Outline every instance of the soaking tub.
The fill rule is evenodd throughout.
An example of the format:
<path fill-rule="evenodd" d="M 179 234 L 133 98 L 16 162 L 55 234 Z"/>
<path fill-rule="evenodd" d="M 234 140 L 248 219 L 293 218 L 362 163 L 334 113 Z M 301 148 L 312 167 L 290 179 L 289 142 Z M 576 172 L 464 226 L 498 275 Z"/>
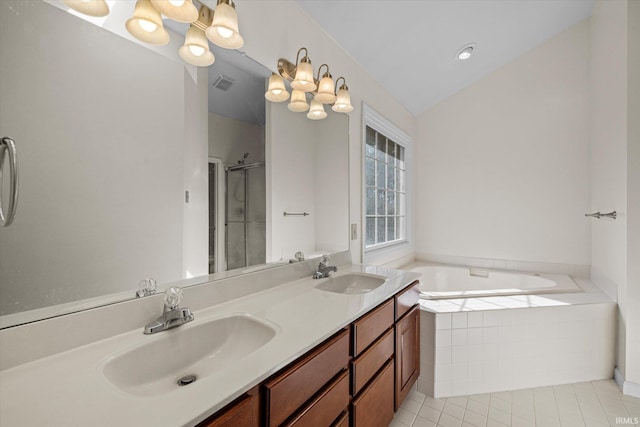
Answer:
<path fill-rule="evenodd" d="M 421 297 L 425 299 L 439 299 L 515 295 L 581 292 L 581 288 L 568 276 L 556 274 L 539 274 L 494 270 L 480 268 L 456 266 L 435 265 L 423 263 L 415 263 L 405 268 L 422 274 L 420 281 Z"/>

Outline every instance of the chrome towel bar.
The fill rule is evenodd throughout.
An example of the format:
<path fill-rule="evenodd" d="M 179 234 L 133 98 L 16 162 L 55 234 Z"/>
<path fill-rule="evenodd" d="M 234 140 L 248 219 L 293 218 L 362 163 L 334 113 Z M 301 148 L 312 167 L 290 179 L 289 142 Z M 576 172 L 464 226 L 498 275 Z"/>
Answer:
<path fill-rule="evenodd" d="M 283 216 L 308 216 L 311 214 L 306 212 L 298 213 L 294 213 L 286 212 L 287 211 L 283 212 Z"/>
<path fill-rule="evenodd" d="M 16 147 L 13 139 L 9 137 L 3 137 L 0 141 L 0 226 L 7 227 L 11 224 L 14 218 L 17 206 L 18 192 L 18 168 Z M 5 152 L 8 154 L 9 172 L 9 197 L 7 213 L 5 215 L 2 198 L 2 189 L 4 160 Z"/>
<path fill-rule="evenodd" d="M 603 214 L 599 212 L 597 212 L 589 214 L 585 214 L 585 217 L 593 217 L 599 219 L 603 217 L 612 219 L 616 219 L 617 215 L 617 211 L 613 211 L 608 213 Z"/>

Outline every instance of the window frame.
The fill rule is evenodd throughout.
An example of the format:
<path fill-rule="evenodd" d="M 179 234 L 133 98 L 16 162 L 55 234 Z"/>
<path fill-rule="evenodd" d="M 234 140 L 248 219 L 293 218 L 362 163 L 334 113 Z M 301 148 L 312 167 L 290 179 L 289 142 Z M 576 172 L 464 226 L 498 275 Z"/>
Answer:
<path fill-rule="evenodd" d="M 363 103 L 361 143 L 361 208 L 361 249 L 364 262 L 375 262 L 376 258 L 385 257 L 391 253 L 405 248 L 411 245 L 412 227 L 412 173 L 413 168 L 411 160 L 412 156 L 412 142 L 410 136 L 368 105 Z M 366 247 L 366 204 L 367 200 L 366 163 L 366 133 L 367 126 L 404 148 L 405 176 L 405 228 L 404 239 L 381 243 L 369 248 Z"/>

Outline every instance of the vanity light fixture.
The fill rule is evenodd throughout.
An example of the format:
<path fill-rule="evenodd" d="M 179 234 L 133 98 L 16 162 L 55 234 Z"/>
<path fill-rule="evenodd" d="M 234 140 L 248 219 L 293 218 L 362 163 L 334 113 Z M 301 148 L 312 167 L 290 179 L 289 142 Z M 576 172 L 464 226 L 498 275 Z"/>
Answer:
<path fill-rule="evenodd" d="M 160 13 L 153 5 L 150 0 L 137 0 L 133 17 L 126 21 L 126 28 L 136 38 L 144 42 L 157 45 L 166 45 L 169 41 L 169 33 L 164 29 Z"/>
<path fill-rule="evenodd" d="M 238 17 L 235 8 L 235 3 L 231 0 L 217 0 L 217 5 L 213 16 L 213 20 L 210 27 L 206 29 L 206 35 L 209 40 L 222 48 L 231 49 L 238 49 L 242 47 L 245 42 L 239 32 L 238 23 Z"/>
<path fill-rule="evenodd" d="M 192 24 L 187 31 L 184 45 L 179 50 L 180 57 L 186 62 L 196 66 L 203 67 L 210 66 L 216 60 L 209 48 L 208 41 L 203 30 Z"/>
<path fill-rule="evenodd" d="M 457 51 L 456 55 L 456 59 L 461 60 L 465 60 L 469 59 L 472 55 L 477 46 L 477 44 L 473 43 L 469 43 Z"/>
<path fill-rule="evenodd" d="M 286 89 L 285 84 L 283 79 L 280 75 L 273 73 L 272 74 L 269 79 L 268 89 L 265 95 L 266 99 L 272 102 L 283 102 L 289 99 L 289 94 Z"/>
<path fill-rule="evenodd" d="M 347 87 L 345 77 L 339 77 L 336 82 L 336 88 L 338 83 L 342 79 L 343 83 L 340 88 L 337 92 L 337 98 L 333 106 L 332 105 L 332 110 L 337 112 L 346 113 L 353 111 L 353 107 L 350 100 L 350 94 Z"/>
<path fill-rule="evenodd" d="M 175 21 L 183 23 L 190 23 L 198 19 L 199 13 L 197 8 L 193 4 L 192 0 L 151 0 L 152 5 L 162 14 Z"/>
<path fill-rule="evenodd" d="M 108 5 L 105 0 L 64 0 L 64 3 L 72 9 L 83 14 L 95 17 L 103 17 L 108 15 L 110 11 Z"/>
<path fill-rule="evenodd" d="M 324 104 L 319 102 L 314 99 L 312 99 L 310 104 L 310 108 L 308 113 L 306 117 L 312 120 L 319 120 L 323 119 L 327 117 L 327 113 L 324 109 Z"/>
<path fill-rule="evenodd" d="M 294 112 L 303 112 L 309 110 L 307 118 L 317 120 L 328 117 L 323 104 L 332 104 L 332 110 L 336 112 L 348 113 L 354 110 L 351 104 L 349 91 L 344 76 L 337 79 L 335 87 L 327 63 L 323 64 L 319 67 L 317 77 L 314 77 L 307 49 L 303 47 L 298 50 L 295 64 L 283 58 L 278 59 L 277 67 L 279 75 L 273 73 L 269 80 L 269 85 L 264 97 L 271 102 L 282 102 L 287 100 L 289 96 L 284 83 L 285 79 L 291 82 L 292 91 L 291 100 L 288 105 L 288 109 Z M 311 105 L 308 104 L 306 94 L 310 92 L 312 96 Z M 300 60 L 300 54 L 304 50 L 304 56 Z M 337 86 L 341 79 L 343 85 Z M 324 67 L 325 72 L 321 73 Z"/>

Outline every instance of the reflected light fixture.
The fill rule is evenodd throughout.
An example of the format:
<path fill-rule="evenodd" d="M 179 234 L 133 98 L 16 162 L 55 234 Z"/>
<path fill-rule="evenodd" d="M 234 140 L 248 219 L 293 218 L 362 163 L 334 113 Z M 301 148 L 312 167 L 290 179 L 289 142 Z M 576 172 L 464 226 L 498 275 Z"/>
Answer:
<path fill-rule="evenodd" d="M 235 3 L 231 0 L 218 0 L 211 25 L 206 31 L 207 38 L 217 45 L 224 48 L 231 49 L 238 49 L 242 47 L 245 42 L 239 32 L 238 23 L 238 17 L 235 8 Z"/>
<path fill-rule="evenodd" d="M 80 13 L 91 16 L 96 17 L 103 17 L 108 15 L 110 11 L 108 5 L 105 0 L 64 0 L 64 3 L 72 9 Z"/>
<path fill-rule="evenodd" d="M 307 118 L 314 120 L 319 120 L 323 119 L 327 117 L 327 113 L 324 109 L 324 104 L 319 102 L 314 99 L 312 99 L 310 104 L 310 108 L 307 114 Z"/>
<path fill-rule="evenodd" d="M 151 0 L 152 5 L 162 14 L 175 21 L 183 23 L 190 23 L 198 19 L 198 9 L 193 4 L 192 0 Z"/>
<path fill-rule="evenodd" d="M 306 99 L 306 93 L 302 90 L 292 89 L 291 100 L 287 106 L 290 111 L 295 112 L 304 112 L 310 109 Z"/>
<path fill-rule="evenodd" d="M 331 104 L 335 102 L 337 98 L 334 91 L 334 83 L 327 64 L 322 64 L 318 70 L 318 76 L 317 80 L 319 80 L 317 93 L 315 94 L 314 99 L 316 101 L 323 104 Z M 322 79 L 320 79 L 320 72 L 323 67 L 326 67 L 326 71 L 323 75 Z"/>
<path fill-rule="evenodd" d="M 193 25 L 191 25 L 186 34 L 184 45 L 179 50 L 180 57 L 186 62 L 196 66 L 203 67 L 211 65 L 215 60 L 214 54 L 210 51 L 208 41 L 203 30 Z"/>
<path fill-rule="evenodd" d="M 283 102 L 289 99 L 289 94 L 286 89 L 284 81 L 282 77 L 278 74 L 272 73 L 269 79 L 268 88 L 267 92 L 265 94 L 266 99 L 272 102 Z"/>
<path fill-rule="evenodd" d="M 337 92 L 337 98 L 334 105 L 332 106 L 332 110 L 337 112 L 346 113 L 353 111 L 353 106 L 351 105 L 350 96 L 344 77 L 339 77 L 336 82 L 336 88 L 338 83 L 342 78 L 343 83 L 340 88 Z"/>
<path fill-rule="evenodd" d="M 137 0 L 133 17 L 126 21 L 125 25 L 128 31 L 136 38 L 144 42 L 157 45 L 164 45 L 169 43 L 169 33 L 164 29 L 160 12 L 154 8 L 150 0 Z"/>

